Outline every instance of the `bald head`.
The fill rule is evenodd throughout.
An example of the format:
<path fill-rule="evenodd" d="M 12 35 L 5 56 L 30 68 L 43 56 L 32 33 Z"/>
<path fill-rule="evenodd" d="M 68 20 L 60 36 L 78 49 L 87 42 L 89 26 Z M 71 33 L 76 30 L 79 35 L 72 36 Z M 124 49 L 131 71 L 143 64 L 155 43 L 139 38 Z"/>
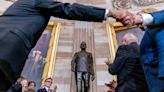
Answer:
<path fill-rule="evenodd" d="M 134 34 L 130 33 L 126 33 L 123 37 L 122 39 L 122 43 L 123 45 L 127 45 L 133 42 L 134 42 L 138 43 L 138 39 Z"/>

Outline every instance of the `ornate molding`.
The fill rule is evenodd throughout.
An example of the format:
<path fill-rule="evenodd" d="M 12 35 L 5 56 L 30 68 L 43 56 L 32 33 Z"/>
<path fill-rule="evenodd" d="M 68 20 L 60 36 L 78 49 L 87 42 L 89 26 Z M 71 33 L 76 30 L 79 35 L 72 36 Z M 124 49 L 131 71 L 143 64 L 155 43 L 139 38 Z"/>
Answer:
<path fill-rule="evenodd" d="M 128 9 L 131 8 L 131 4 L 132 6 L 131 1 L 132 0 L 114 0 L 112 1 L 113 3 L 113 7 L 116 8 L 124 8 Z"/>
<path fill-rule="evenodd" d="M 141 6 L 145 6 L 152 5 L 158 3 L 164 3 L 164 0 L 134 0 L 137 4 Z"/>

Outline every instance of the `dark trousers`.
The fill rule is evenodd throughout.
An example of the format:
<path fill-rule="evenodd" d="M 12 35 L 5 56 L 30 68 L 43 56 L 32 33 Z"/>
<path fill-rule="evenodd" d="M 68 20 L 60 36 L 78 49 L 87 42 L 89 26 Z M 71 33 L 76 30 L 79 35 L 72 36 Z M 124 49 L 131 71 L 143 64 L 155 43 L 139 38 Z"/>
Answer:
<path fill-rule="evenodd" d="M 86 72 L 76 72 L 76 84 L 77 92 L 82 92 L 83 86 L 82 84 L 84 84 L 84 92 L 89 92 L 90 80 L 90 74 Z"/>
<path fill-rule="evenodd" d="M 6 92 L 6 90 L 10 87 L 12 83 L 9 82 L 6 78 L 3 72 L 0 70 L 0 92 Z"/>

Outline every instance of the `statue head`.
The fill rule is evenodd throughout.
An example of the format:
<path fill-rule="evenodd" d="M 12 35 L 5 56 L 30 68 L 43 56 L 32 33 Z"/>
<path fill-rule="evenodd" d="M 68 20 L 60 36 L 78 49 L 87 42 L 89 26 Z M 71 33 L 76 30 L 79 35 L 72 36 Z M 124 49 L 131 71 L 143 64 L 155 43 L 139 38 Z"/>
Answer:
<path fill-rule="evenodd" d="M 86 42 L 82 41 L 80 46 L 81 50 L 85 50 L 87 47 Z"/>

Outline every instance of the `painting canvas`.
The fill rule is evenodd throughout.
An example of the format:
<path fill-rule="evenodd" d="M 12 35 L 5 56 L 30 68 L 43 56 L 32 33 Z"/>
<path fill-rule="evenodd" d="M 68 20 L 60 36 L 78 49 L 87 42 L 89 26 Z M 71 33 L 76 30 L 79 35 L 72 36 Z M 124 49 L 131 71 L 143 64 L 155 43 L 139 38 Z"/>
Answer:
<path fill-rule="evenodd" d="M 22 72 L 22 75 L 29 81 L 35 81 L 36 83 L 36 88 L 39 88 L 40 86 L 41 81 L 44 67 L 45 65 L 45 60 L 47 53 L 48 48 L 51 34 L 51 31 L 47 30 L 45 30 L 38 41 L 36 45 L 32 50 L 29 55 L 27 60 L 26 61 L 24 68 Z"/>
<path fill-rule="evenodd" d="M 137 28 L 134 28 L 122 30 L 118 32 L 116 32 L 116 37 L 118 45 L 118 46 L 121 45 L 121 40 L 123 36 L 127 33 L 133 33 L 136 37 L 137 35 L 137 37 L 139 41 L 139 45 L 144 34 L 144 30 L 143 32 L 140 28 L 136 27 Z"/>

